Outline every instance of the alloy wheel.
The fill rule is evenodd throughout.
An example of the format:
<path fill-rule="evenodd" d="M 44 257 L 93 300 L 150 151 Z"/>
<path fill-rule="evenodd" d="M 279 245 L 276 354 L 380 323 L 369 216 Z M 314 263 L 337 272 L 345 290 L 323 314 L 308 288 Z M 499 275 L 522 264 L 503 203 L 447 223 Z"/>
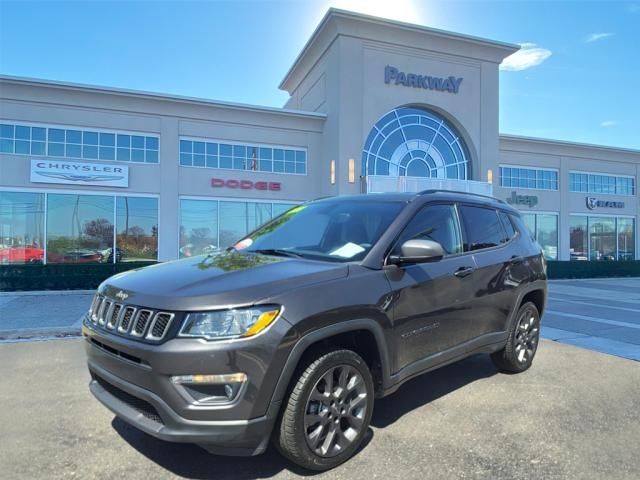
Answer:
<path fill-rule="evenodd" d="M 533 310 L 527 309 L 521 314 L 516 332 L 515 345 L 515 351 L 516 359 L 521 363 L 527 363 L 532 359 L 537 347 L 539 339 L 539 324 L 537 315 Z"/>
<path fill-rule="evenodd" d="M 367 391 L 365 381 L 357 369 L 349 365 L 340 365 L 330 369 L 317 381 L 312 390 L 306 405 L 304 420 L 305 436 L 308 446 L 318 455 L 322 457 L 333 457 L 344 451 L 356 440 L 363 429 L 367 406 Z"/>

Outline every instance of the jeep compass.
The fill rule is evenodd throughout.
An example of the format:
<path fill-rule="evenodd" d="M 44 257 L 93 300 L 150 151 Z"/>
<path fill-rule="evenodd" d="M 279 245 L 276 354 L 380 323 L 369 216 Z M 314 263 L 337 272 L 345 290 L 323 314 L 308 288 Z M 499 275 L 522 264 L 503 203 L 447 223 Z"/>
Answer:
<path fill-rule="evenodd" d="M 370 424 L 375 398 L 387 396 L 412 377 L 477 353 L 487 353 L 501 372 L 523 372 L 531 366 L 539 342 L 540 318 L 546 301 L 546 266 L 540 247 L 530 236 L 517 210 L 501 201 L 477 195 L 434 190 L 413 194 L 373 194 L 322 199 L 296 206 L 247 235 L 225 251 L 168 262 L 115 275 L 101 284 L 83 323 L 92 393 L 120 418 L 152 436 L 166 441 L 195 443 L 216 454 L 253 455 L 264 452 L 270 441 L 290 460 L 308 469 L 325 470 L 344 462 L 357 451 Z"/>

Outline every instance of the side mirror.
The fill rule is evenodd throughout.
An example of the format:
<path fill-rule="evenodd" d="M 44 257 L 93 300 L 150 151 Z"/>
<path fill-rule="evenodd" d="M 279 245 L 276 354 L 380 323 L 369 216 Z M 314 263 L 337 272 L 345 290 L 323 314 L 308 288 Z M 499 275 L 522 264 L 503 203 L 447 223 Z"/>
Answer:
<path fill-rule="evenodd" d="M 413 239 L 407 241 L 400 246 L 400 254 L 392 254 L 389 258 L 390 263 L 398 265 L 408 263 L 420 263 L 433 262 L 442 259 L 444 255 L 444 251 L 441 245 L 437 242 L 431 240 L 417 239 Z"/>

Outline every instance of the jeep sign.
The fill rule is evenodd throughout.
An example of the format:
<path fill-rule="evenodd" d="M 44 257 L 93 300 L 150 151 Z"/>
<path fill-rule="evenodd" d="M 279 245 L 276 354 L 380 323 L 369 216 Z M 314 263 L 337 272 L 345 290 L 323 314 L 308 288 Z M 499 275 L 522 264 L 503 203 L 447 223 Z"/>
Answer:
<path fill-rule="evenodd" d="M 536 206 L 538 203 L 538 197 L 533 195 L 518 195 L 515 191 L 511 191 L 511 196 L 506 199 L 507 202 L 512 205 L 525 205 L 531 208 Z"/>

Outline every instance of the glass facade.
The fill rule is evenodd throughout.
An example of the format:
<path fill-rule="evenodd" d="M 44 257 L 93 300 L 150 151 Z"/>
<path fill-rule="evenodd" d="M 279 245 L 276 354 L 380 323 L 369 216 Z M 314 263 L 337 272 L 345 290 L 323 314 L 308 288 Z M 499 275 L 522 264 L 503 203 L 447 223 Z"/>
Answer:
<path fill-rule="evenodd" d="M 570 260 L 587 260 L 598 261 L 607 260 L 611 261 L 616 260 L 622 261 L 635 259 L 635 222 L 633 218 L 623 217 L 604 217 L 571 215 L 570 220 Z"/>
<path fill-rule="evenodd" d="M 500 166 L 500 186 L 510 188 L 538 189 L 543 190 L 558 190 L 558 171 L 549 169 L 528 168 Z"/>
<path fill-rule="evenodd" d="M 525 224 L 531 232 L 532 236 L 542 247 L 545 258 L 549 260 L 558 260 L 558 215 L 542 213 L 537 214 L 529 213 L 522 213 L 521 216 Z"/>
<path fill-rule="evenodd" d="M 231 245 L 251 231 L 294 206 L 294 203 L 283 203 L 187 199 L 180 199 L 180 257 L 184 257 L 215 252 Z"/>
<path fill-rule="evenodd" d="M 635 180 L 633 177 L 623 176 L 603 175 L 575 172 L 570 172 L 570 191 L 572 192 L 605 194 L 631 196 L 635 195 Z"/>
<path fill-rule="evenodd" d="M 44 226 L 45 196 L 41 193 L 13 192 L 0 191 L 0 264 L 44 263 Z"/>
<path fill-rule="evenodd" d="M 108 263 L 157 259 L 158 217 L 158 198 L 138 197 L 117 197 L 110 195 L 91 195 L 56 193 L 0 192 L 0 263 Z"/>
<path fill-rule="evenodd" d="M 94 130 L 46 127 L 1 123 L 0 128 L 0 153 L 63 157 L 73 159 L 122 161 L 144 163 L 159 163 L 159 137 L 153 136 L 134 135 Z"/>
<path fill-rule="evenodd" d="M 445 179 L 467 179 L 468 157 L 466 146 L 455 128 L 444 118 L 432 111 L 413 107 L 400 107 L 384 115 L 374 126 L 368 136 L 363 149 L 362 160 L 362 173 L 368 175 L 426 177 Z"/>
<path fill-rule="evenodd" d="M 240 144 L 231 144 L 220 142 L 201 141 L 186 139 L 180 139 L 180 166 L 189 166 L 219 169 L 247 170 L 265 172 L 293 174 L 307 174 L 307 152 L 303 149 L 279 148 L 262 145 Z"/>

